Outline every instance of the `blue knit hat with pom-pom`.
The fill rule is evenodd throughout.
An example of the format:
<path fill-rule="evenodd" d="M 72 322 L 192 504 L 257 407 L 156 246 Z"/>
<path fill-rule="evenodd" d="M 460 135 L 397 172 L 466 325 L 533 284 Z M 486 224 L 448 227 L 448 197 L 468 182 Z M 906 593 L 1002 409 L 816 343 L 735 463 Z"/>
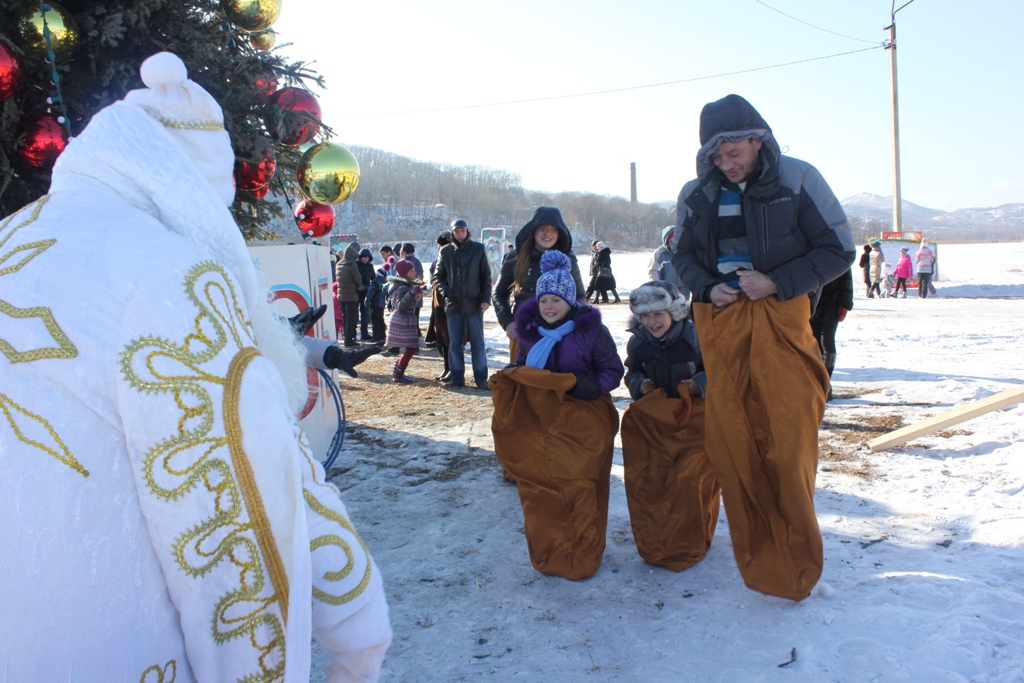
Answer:
<path fill-rule="evenodd" d="M 538 300 L 546 294 L 553 294 L 563 299 L 573 307 L 577 306 L 577 296 L 576 285 L 571 273 L 571 267 L 572 263 L 569 257 L 561 252 L 552 250 L 544 253 L 541 258 L 540 263 L 541 275 L 537 281 L 536 294 Z"/>

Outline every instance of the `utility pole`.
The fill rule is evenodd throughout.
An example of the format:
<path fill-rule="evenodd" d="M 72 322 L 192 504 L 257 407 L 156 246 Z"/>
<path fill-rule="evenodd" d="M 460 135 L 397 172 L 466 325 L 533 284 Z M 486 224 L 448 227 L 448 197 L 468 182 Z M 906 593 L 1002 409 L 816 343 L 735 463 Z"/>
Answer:
<path fill-rule="evenodd" d="M 899 132 L 897 70 L 895 23 L 891 23 L 887 28 L 889 35 L 889 40 L 885 48 L 890 52 L 891 80 L 891 97 L 893 156 L 893 231 L 901 232 L 902 221 L 900 159 Z"/>
<path fill-rule="evenodd" d="M 902 207 L 901 184 L 899 128 L 898 105 L 898 89 L 896 43 L 895 14 L 914 1 L 910 0 L 897 9 L 893 0 L 890 25 L 884 28 L 888 31 L 889 38 L 884 48 L 890 52 L 891 83 L 892 136 L 893 142 L 893 231 L 898 232 L 902 231 Z"/>
<path fill-rule="evenodd" d="M 631 189 L 630 199 L 632 207 L 635 209 L 637 205 L 637 190 L 636 167 L 635 162 L 631 162 L 630 167 Z"/>

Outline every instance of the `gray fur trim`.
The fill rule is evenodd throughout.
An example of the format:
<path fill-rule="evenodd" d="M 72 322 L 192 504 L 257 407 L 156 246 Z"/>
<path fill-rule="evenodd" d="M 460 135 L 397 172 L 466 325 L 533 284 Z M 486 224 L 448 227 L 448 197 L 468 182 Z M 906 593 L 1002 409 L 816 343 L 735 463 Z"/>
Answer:
<path fill-rule="evenodd" d="M 686 298 L 673 283 L 662 281 L 650 281 L 631 291 L 629 303 L 634 320 L 634 324 L 640 324 L 640 317 L 642 313 L 663 310 L 667 310 L 674 321 L 686 319 L 689 314 L 689 306 Z"/>
<path fill-rule="evenodd" d="M 738 131 L 724 131 L 720 132 L 710 139 L 697 153 L 697 171 L 698 177 L 703 178 L 715 168 L 711 158 L 723 142 L 739 142 L 749 139 L 760 139 L 777 161 L 781 154 L 780 148 L 771 131 L 767 129 L 746 129 Z"/>

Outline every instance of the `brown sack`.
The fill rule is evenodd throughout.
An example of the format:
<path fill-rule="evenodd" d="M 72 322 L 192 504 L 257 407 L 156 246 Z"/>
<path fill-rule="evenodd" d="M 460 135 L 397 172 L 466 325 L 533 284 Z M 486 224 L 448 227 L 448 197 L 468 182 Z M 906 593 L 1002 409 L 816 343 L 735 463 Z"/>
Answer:
<path fill-rule="evenodd" d="M 694 304 L 695 321 L 708 380 L 705 421 L 707 454 L 721 486 L 736 562 L 747 586 L 760 592 L 796 600 L 807 597 L 820 576 L 823 563 L 822 541 L 813 504 L 818 451 L 817 434 L 823 415 L 829 378 L 809 325 L 809 299 L 802 296 L 782 303 L 771 297 L 752 302 L 741 293 L 738 300 L 722 310 L 710 304 Z"/>
<path fill-rule="evenodd" d="M 494 411 L 492 427 L 497 457 L 516 480 L 525 519 L 525 530 L 531 562 L 538 571 L 574 580 L 592 577 L 600 565 L 606 539 L 610 475 L 614 437 L 618 427 L 618 414 L 608 394 L 595 401 L 579 400 L 565 394 L 576 385 L 574 375 L 526 367 L 512 367 L 496 373 L 490 380 Z"/>
<path fill-rule="evenodd" d="M 648 563 L 678 572 L 695 564 L 703 558 L 710 547 L 718 519 L 720 489 L 705 451 L 704 400 L 693 401 L 688 393 L 679 398 L 670 398 L 659 388 L 631 404 L 623 414 L 621 430 L 626 493 L 633 533 L 639 554 Z"/>

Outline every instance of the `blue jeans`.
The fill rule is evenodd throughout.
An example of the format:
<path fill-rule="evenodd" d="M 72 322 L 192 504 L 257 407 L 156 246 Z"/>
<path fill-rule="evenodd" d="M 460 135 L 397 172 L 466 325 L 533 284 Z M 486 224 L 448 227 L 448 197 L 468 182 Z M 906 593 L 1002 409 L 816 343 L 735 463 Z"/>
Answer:
<path fill-rule="evenodd" d="M 463 384 L 465 380 L 465 371 L 464 352 L 465 332 L 467 332 L 471 349 L 472 363 L 474 378 L 477 385 L 484 385 L 488 377 L 487 359 L 483 333 L 483 311 L 468 315 L 448 313 L 447 320 L 450 339 L 449 356 L 450 381 L 454 384 Z"/>

